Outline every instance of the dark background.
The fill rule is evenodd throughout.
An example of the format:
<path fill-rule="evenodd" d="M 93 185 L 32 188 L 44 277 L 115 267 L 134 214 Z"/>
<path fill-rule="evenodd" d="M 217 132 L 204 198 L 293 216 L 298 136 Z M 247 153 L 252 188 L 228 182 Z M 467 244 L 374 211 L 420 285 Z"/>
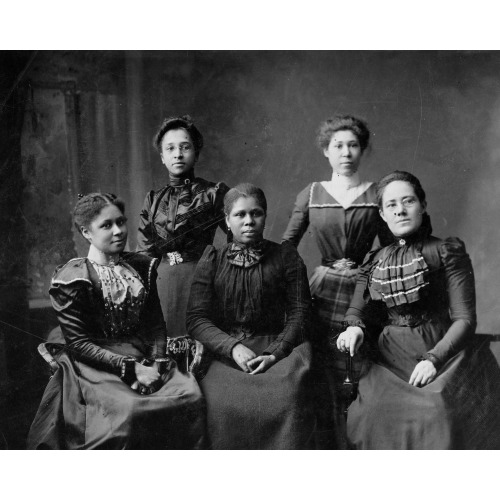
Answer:
<path fill-rule="evenodd" d="M 330 179 L 330 165 L 315 145 L 315 133 L 319 123 L 333 113 L 348 113 L 366 118 L 372 132 L 372 147 L 362 160 L 361 173 L 364 180 L 374 180 L 395 169 L 409 170 L 419 177 L 428 195 L 428 208 L 437 237 L 457 236 L 465 241 L 476 271 L 479 333 L 498 333 L 500 306 L 497 295 L 500 272 L 496 259 L 500 238 L 497 222 L 500 198 L 500 52 L 462 51 L 392 51 L 388 52 L 354 51 L 175 51 L 125 52 L 91 51 L 21 52 L 0 52 L 0 386 L 1 392 L 0 447 L 21 448 L 47 379 L 47 371 L 35 348 L 56 323 L 46 295 L 54 267 L 87 250 L 71 227 L 70 213 L 78 194 L 98 190 L 115 192 L 125 199 L 130 223 L 130 248 L 134 247 L 139 210 L 147 190 L 165 185 L 167 174 L 151 144 L 158 125 L 166 115 L 191 114 L 206 140 L 196 171 L 202 177 L 232 185 L 247 180 L 262 187 L 268 198 L 267 238 L 279 241 L 286 226 L 296 194 L 310 182 Z M 308 232 L 299 248 L 310 272 L 318 262 L 318 253 Z"/>

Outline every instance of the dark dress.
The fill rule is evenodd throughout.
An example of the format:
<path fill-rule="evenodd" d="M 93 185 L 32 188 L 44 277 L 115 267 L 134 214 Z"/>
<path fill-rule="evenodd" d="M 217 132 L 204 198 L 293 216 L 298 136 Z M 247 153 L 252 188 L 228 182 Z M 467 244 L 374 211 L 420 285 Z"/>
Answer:
<path fill-rule="evenodd" d="M 441 240 L 420 231 L 410 238 L 398 240 L 388 247 L 369 254 L 359 276 L 354 297 L 346 316 L 347 323 L 365 328 L 365 341 L 373 341 L 373 362 L 360 379 L 358 396 L 348 411 L 348 437 L 356 448 L 367 449 L 475 449 L 500 448 L 500 371 L 487 343 L 474 334 L 476 325 L 474 277 L 471 262 L 462 242 L 455 238 Z M 420 359 L 430 359 L 438 370 L 436 378 L 422 388 L 408 384 L 411 374 Z"/>
<path fill-rule="evenodd" d="M 157 260 L 135 253 L 124 253 L 115 267 L 97 265 L 85 258 L 74 259 L 57 269 L 52 280 L 50 296 L 66 342 L 56 357 L 59 367 L 48 384 L 28 437 L 28 449 L 182 449 L 200 447 L 205 432 L 204 402 L 199 386 L 192 375 L 179 372 L 174 361 L 170 359 L 170 368 L 162 377 L 161 387 L 151 395 L 140 395 L 121 379 L 123 359 L 133 357 L 138 361 L 152 360 L 165 357 L 167 339 L 165 325 L 155 285 Z M 114 286 L 117 293 L 108 293 Z"/>
<path fill-rule="evenodd" d="M 309 225 L 322 257 L 320 266 L 316 268 L 309 281 L 312 298 L 312 308 L 314 367 L 317 391 L 316 400 L 318 408 L 320 426 L 318 446 L 329 448 L 333 447 L 346 448 L 346 443 L 342 405 L 337 399 L 345 365 L 344 357 L 337 352 L 335 345 L 335 340 L 338 334 L 343 331 L 343 320 L 354 292 L 358 270 L 366 254 L 371 249 L 377 235 L 382 245 L 389 243 L 386 226 L 380 217 L 376 197 L 376 186 L 372 183 L 364 183 L 367 187 L 346 210 L 319 182 L 314 182 L 306 187 L 297 197 L 294 210 L 282 240 L 292 242 L 297 248 Z M 359 375 L 363 361 L 357 355 L 354 361 L 355 375 Z M 335 402 L 335 411 L 331 406 Z"/>
<path fill-rule="evenodd" d="M 309 370 L 311 353 L 310 344 L 306 341 L 310 299 L 305 266 L 295 249 L 287 243 L 281 245 L 265 240 L 252 249 L 250 256 L 230 244 L 219 250 L 209 245 L 198 264 L 192 286 L 187 316 L 188 332 L 212 353 L 213 358 L 207 374 L 200 384 L 207 403 L 209 444 L 214 449 L 301 449 L 309 446 L 314 424 L 310 403 Z M 278 361 L 264 373 L 253 375 L 243 372 L 231 356 L 232 349 L 239 342 L 258 354 L 273 354 Z M 242 254 L 251 261 L 248 267 L 237 265 Z"/>
<path fill-rule="evenodd" d="M 187 304 L 192 278 L 198 261 L 207 245 L 212 244 L 218 225 L 225 233 L 227 229 L 223 209 L 223 199 L 229 188 L 222 181 L 216 184 L 197 177 L 192 173 L 182 178 L 171 178 L 168 185 L 157 191 L 150 191 L 146 197 L 140 216 L 137 251 L 160 259 L 161 263 L 158 269 L 158 292 L 166 323 L 169 337 L 177 337 L 186 335 L 185 318 Z"/>

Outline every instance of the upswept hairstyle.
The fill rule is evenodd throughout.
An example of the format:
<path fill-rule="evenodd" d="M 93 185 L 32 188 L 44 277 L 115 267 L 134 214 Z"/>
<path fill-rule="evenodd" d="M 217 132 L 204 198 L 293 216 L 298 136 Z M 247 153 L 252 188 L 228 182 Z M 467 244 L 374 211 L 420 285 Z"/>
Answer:
<path fill-rule="evenodd" d="M 421 203 L 425 203 L 426 199 L 426 195 L 418 178 L 409 172 L 397 170 L 393 172 L 386 175 L 379 180 L 377 184 L 376 191 L 377 203 L 380 209 L 382 209 L 382 200 L 385 189 L 389 184 L 395 181 L 403 181 L 408 183 L 412 186 L 414 190 L 416 195 Z"/>
<path fill-rule="evenodd" d="M 381 211 L 383 208 L 382 200 L 385 189 L 391 182 L 398 181 L 403 181 L 409 183 L 413 188 L 415 193 L 421 204 L 426 203 L 426 195 L 418 178 L 409 172 L 396 170 L 396 171 L 386 175 L 379 180 L 377 184 L 376 191 L 377 203 Z M 430 217 L 426 210 L 422 215 L 422 223 L 420 231 L 425 233 L 428 235 L 432 234 L 433 229 Z"/>
<path fill-rule="evenodd" d="M 153 141 L 153 145 L 157 151 L 161 154 L 162 139 L 167 132 L 171 130 L 184 129 L 189 133 L 194 146 L 196 158 L 198 158 L 200 152 L 203 147 L 203 136 L 194 124 L 189 114 L 177 117 L 169 117 L 165 118 L 154 137 Z"/>
<path fill-rule="evenodd" d="M 73 220 L 76 228 L 81 234 L 81 227 L 88 228 L 92 222 L 99 214 L 104 207 L 108 205 L 115 205 L 124 215 L 125 209 L 125 205 L 123 201 L 115 195 L 111 193 L 102 193 L 97 192 L 84 195 L 79 195 L 79 199 L 74 208 L 73 213 Z"/>
<path fill-rule="evenodd" d="M 230 189 L 226 194 L 224 198 L 224 213 L 228 216 L 237 200 L 242 197 L 246 198 L 251 197 L 255 199 L 260 207 L 267 213 L 267 201 L 263 191 L 258 187 L 250 183 L 241 183 Z"/>
<path fill-rule="evenodd" d="M 339 131 L 348 130 L 352 131 L 357 137 L 360 144 L 361 151 L 364 152 L 369 145 L 370 137 L 370 132 L 365 121 L 350 115 L 334 115 L 334 116 L 324 121 L 318 129 L 316 141 L 318 146 L 322 151 L 329 146 L 333 134 Z"/>

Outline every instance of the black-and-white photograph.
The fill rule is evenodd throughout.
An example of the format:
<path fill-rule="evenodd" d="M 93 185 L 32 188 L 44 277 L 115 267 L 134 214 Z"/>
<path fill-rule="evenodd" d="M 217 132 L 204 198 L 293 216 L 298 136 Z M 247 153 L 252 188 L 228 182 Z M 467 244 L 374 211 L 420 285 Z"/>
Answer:
<path fill-rule="evenodd" d="M 0 450 L 297 450 L 350 452 L 353 461 L 361 450 L 500 450 L 500 270 L 496 260 L 500 239 L 497 223 L 500 204 L 500 51 L 491 50 L 269 50 L 206 49 L 109 49 L 0 50 Z"/>

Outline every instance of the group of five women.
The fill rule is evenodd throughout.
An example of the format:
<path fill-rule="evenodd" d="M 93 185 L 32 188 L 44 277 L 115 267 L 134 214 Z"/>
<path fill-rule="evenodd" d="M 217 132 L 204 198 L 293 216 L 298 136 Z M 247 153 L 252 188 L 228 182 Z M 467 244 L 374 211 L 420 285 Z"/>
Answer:
<path fill-rule="evenodd" d="M 150 448 L 271 449 L 339 448 L 500 448 L 500 379 L 498 365 L 486 345 L 477 341 L 473 268 L 461 240 L 441 240 L 432 236 L 425 194 L 416 176 L 396 170 L 376 184 L 360 180 L 359 167 L 371 135 L 364 121 L 351 116 L 336 116 L 321 125 L 317 143 L 332 167 L 332 180 L 310 184 L 299 194 L 281 245 L 263 238 L 268 205 L 262 189 L 246 182 L 230 189 L 223 183 L 212 183 L 194 175 L 204 138 L 188 116 L 166 118 L 153 141 L 169 174 L 169 185 L 147 195 L 140 216 L 137 252 L 125 252 L 127 228 L 123 202 L 112 194 L 93 193 L 80 198 L 74 210 L 74 224 L 90 245 L 87 257 L 70 260 L 55 271 L 50 294 L 66 343 L 55 356 L 58 368 L 48 384 L 28 437 L 28 448 Z M 168 354 L 168 338 L 188 336 L 204 348 L 204 371 L 184 371 Z M 359 382 L 358 396 L 349 409 L 346 426 L 338 395 L 342 379 L 339 367 L 351 355 Z M 323 259 L 310 278 L 296 248 L 309 225 Z M 227 234 L 227 243 L 219 248 L 212 246 L 217 226 Z"/>

